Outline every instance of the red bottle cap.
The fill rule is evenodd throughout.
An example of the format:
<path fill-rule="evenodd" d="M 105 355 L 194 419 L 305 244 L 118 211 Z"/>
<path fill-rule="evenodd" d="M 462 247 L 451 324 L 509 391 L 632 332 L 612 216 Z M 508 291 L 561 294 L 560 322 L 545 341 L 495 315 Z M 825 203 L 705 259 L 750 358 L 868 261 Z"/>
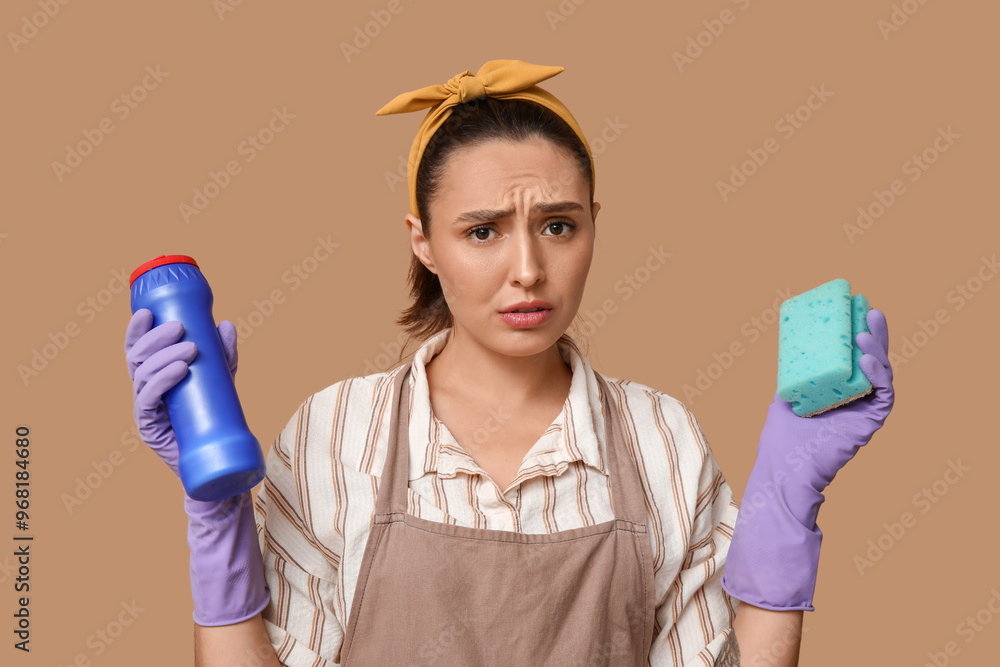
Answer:
<path fill-rule="evenodd" d="M 143 264 L 133 271 L 130 277 L 130 288 L 136 279 L 146 272 L 152 269 L 163 265 L 175 263 L 187 263 L 198 267 L 198 265 L 192 257 L 184 255 L 162 255 Z"/>

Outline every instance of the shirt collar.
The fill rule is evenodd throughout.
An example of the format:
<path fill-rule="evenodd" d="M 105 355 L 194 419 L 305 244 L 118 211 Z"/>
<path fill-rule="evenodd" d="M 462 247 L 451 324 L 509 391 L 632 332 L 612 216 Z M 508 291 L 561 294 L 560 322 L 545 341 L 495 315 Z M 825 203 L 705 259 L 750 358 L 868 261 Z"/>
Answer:
<path fill-rule="evenodd" d="M 564 334 L 557 340 L 557 348 L 563 360 L 571 366 L 572 376 L 569 394 L 561 412 L 526 455 L 522 468 L 536 470 L 540 467 L 558 474 L 572 461 L 579 460 L 607 475 L 604 419 L 599 385 L 593 369 L 572 338 Z M 458 444 L 447 428 L 431 411 L 425 364 L 444 348 L 450 328 L 446 328 L 425 341 L 415 352 L 410 374 L 409 439 L 409 480 L 415 480 L 430 472 L 436 472 L 442 476 L 453 476 L 459 471 L 476 472 L 481 470 L 475 462 Z"/>

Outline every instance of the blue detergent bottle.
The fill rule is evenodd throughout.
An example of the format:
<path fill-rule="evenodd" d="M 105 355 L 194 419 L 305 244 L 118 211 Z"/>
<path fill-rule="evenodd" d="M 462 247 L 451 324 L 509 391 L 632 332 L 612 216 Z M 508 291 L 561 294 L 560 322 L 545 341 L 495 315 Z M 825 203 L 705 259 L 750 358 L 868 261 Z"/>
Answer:
<path fill-rule="evenodd" d="M 197 355 L 189 365 L 189 372 L 179 383 L 164 394 L 164 400 L 178 446 L 180 476 L 186 492 L 193 499 L 203 501 L 221 500 L 241 493 L 256 486 L 266 475 L 265 459 L 258 441 L 250 431 L 244 415 L 212 312 L 213 294 L 195 259 L 185 255 L 162 255 L 139 266 L 130 276 L 132 314 L 143 307 L 153 312 L 153 327 L 168 321 L 180 321 L 184 329 L 181 341 L 193 341 L 197 347 Z"/>

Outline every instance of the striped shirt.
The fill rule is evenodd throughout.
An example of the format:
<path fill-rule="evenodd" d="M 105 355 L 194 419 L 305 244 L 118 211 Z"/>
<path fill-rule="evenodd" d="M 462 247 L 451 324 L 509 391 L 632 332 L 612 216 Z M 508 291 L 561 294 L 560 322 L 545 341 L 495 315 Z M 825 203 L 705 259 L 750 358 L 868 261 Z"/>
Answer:
<path fill-rule="evenodd" d="M 401 368 L 340 381 L 306 398 L 274 441 L 267 457 L 267 473 L 255 503 L 257 526 L 271 601 L 261 614 L 270 639 L 283 666 L 336 666 L 371 524 L 390 428 L 392 382 Z M 713 666 L 735 615 L 738 601 L 725 593 L 720 583 L 738 508 L 694 415 L 677 399 L 644 385 L 603 375 L 611 391 L 610 402 L 622 419 L 625 439 L 636 456 L 648 511 L 647 523 L 654 561 L 656 613 L 649 665 Z M 445 346 L 448 328 L 427 339 L 415 353 L 410 378 L 408 513 L 434 521 L 471 527 L 535 533 L 562 531 L 612 520 L 604 422 L 596 373 L 570 336 L 565 334 L 556 342 L 559 353 L 572 370 L 571 387 L 562 411 L 524 457 L 517 475 L 504 495 L 431 410 L 425 364 Z"/>

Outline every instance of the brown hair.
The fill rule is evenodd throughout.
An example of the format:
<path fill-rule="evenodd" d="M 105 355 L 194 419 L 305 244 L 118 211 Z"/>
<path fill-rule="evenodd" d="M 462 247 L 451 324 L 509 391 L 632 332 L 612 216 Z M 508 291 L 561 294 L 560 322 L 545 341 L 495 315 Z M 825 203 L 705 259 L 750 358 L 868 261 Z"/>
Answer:
<path fill-rule="evenodd" d="M 456 105 L 451 114 L 431 138 L 422 156 L 416 179 L 416 198 L 425 237 L 429 239 L 431 234 L 430 202 L 438 192 L 448 156 L 460 147 L 475 146 L 494 140 L 517 142 L 537 138 L 546 139 L 572 156 L 579 171 L 589 186 L 590 203 L 592 208 L 594 191 L 589 153 L 576 132 L 559 116 L 542 105 L 523 99 L 500 99 L 486 96 Z M 413 254 L 408 279 L 413 303 L 396 321 L 406 331 L 406 342 L 400 349 L 400 361 L 406 347 L 414 340 L 424 340 L 453 325 L 452 315 L 443 295 L 439 279 Z"/>

